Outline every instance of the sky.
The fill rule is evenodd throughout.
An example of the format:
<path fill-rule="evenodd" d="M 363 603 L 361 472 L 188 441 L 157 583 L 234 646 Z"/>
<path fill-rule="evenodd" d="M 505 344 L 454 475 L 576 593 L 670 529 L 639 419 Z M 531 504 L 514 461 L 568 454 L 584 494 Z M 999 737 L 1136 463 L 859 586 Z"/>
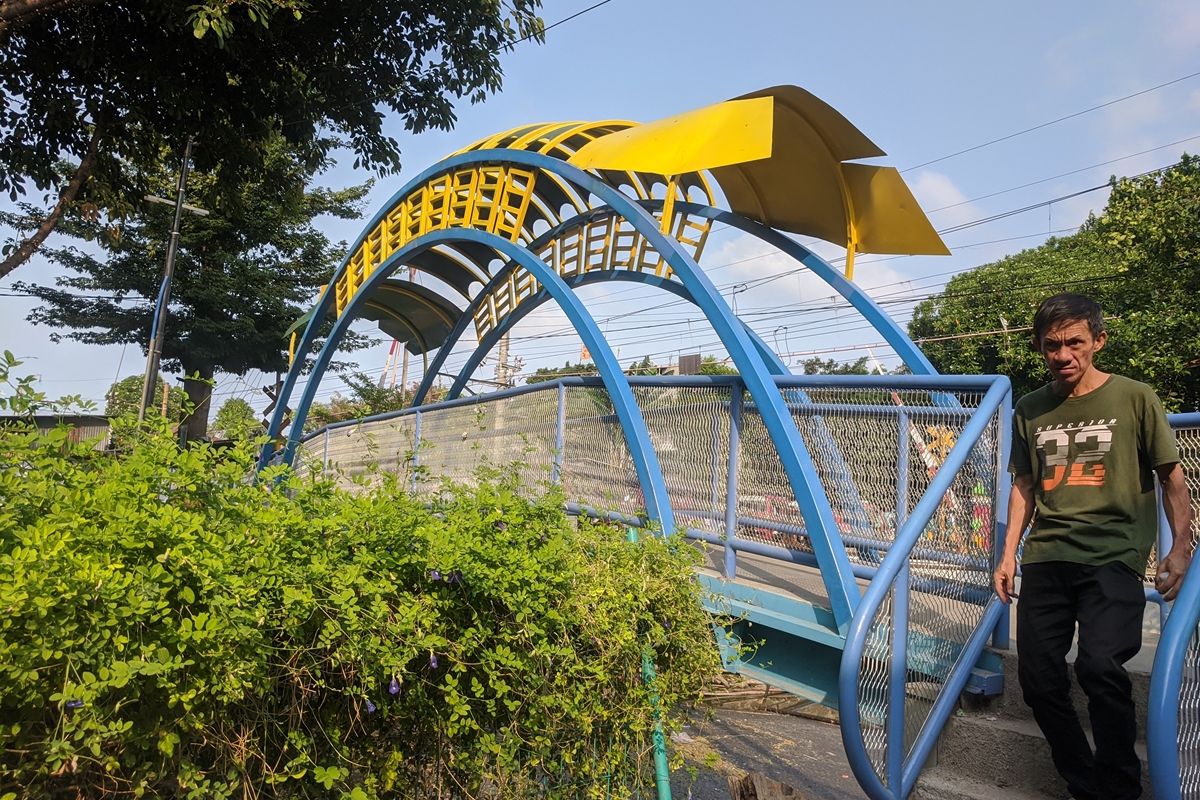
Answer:
<path fill-rule="evenodd" d="M 479 105 L 459 104 L 456 129 L 412 135 L 392 123 L 405 160 L 401 174 L 377 178 L 365 214 L 369 218 L 406 180 L 448 154 L 488 134 L 531 122 L 618 118 L 647 122 L 777 84 L 800 85 L 836 108 L 889 154 L 876 162 L 898 167 L 937 230 L 961 226 L 1031 205 L 1036 208 L 945 234 L 951 257 L 857 256 L 855 280 L 904 325 L 915 302 L 937 292 L 953 275 L 1073 231 L 1106 201 L 1105 189 L 1045 202 L 1106 184 L 1110 175 L 1131 175 L 1172 164 L 1183 152 L 1200 152 L 1200 4 L 1183 0 L 939 3 L 670 0 L 609 0 L 588 11 L 598 0 L 546 0 L 541 14 L 548 25 L 585 12 L 549 30 L 544 44 L 524 43 L 503 57 L 504 89 Z M 888 369 L 899 362 L 874 331 L 822 282 L 806 272 L 755 283 L 795 265 L 751 238 L 722 229 L 711 236 L 700 264 L 737 311 L 792 364 L 814 355 L 849 362 L 869 353 Z M 32 302 L 3 294 L 14 281 L 52 283 L 56 272 L 37 257 L 0 282 L 0 349 L 13 350 L 49 395 L 78 394 L 99 404 L 115 379 L 141 373 L 146 356 L 138 347 L 99 347 L 51 339 L 51 329 L 26 322 Z M 606 285 L 579 290 L 623 364 L 648 356 L 659 364 L 687 353 L 725 355 L 709 325 L 691 307 L 645 287 Z M 513 328 L 510 354 L 521 373 L 580 359 L 580 341 L 559 311 L 546 305 Z M 267 401 L 258 388 L 272 377 L 250 372 L 247 376 L 218 375 L 213 409 L 231 397 L 243 397 L 260 409 Z M 319 181 L 335 188 L 371 178 L 346 156 Z M 352 355 L 369 375 L 384 372 L 388 343 Z M 366 222 L 320 221 L 332 239 L 352 242 Z M 345 389 L 336 375 L 322 380 L 318 400 Z M 815 242 L 812 249 L 831 261 L 845 254 L 841 247 Z M 468 352 L 460 347 L 449 358 L 447 371 L 456 372 Z M 496 360 L 489 358 L 475 376 L 492 379 Z"/>

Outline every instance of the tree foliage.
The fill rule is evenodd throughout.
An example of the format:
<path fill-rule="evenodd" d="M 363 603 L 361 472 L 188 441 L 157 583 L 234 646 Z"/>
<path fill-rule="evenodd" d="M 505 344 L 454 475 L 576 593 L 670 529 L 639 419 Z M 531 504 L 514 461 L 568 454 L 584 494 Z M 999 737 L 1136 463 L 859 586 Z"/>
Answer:
<path fill-rule="evenodd" d="M 214 419 L 213 428 L 214 435 L 219 438 L 234 440 L 251 438 L 258 434 L 263 432 L 261 421 L 249 403 L 244 398 L 230 398 L 219 408 Z"/>
<path fill-rule="evenodd" d="M 942 294 L 918 305 L 908 329 L 940 372 L 1004 374 L 1011 378 L 1018 396 L 1047 382 L 1044 359 L 1032 349 L 1029 328 L 1038 303 L 1045 297 L 1065 290 L 1087 294 L 1102 303 L 1109 326 L 1109 343 L 1097 358 L 1097 366 L 1151 384 L 1170 410 L 1200 408 L 1200 240 L 1200 158 L 1185 156 L 1175 168 L 1133 179 L 1113 179 L 1111 195 L 1103 212 L 1089 219 L 1080 231 L 952 278 Z"/>
<path fill-rule="evenodd" d="M 84 0 L 23 0 L 0 5 L 0 188 L 13 199 L 34 189 L 45 193 L 50 210 L 33 216 L 35 232 L 0 267 L 0 278 L 30 255 L 68 207 L 102 208 L 118 219 L 134 211 L 163 158 L 175 166 L 186 138 L 196 137 L 196 165 L 218 179 L 212 207 L 227 212 L 244 199 L 238 188 L 265 166 L 275 140 L 281 137 L 309 164 L 319 163 L 339 141 L 353 149 L 357 165 L 385 172 L 400 170 L 400 148 L 384 121 L 391 114 L 405 130 L 449 129 L 455 121 L 453 101 L 466 97 L 475 102 L 501 87 L 500 53 L 524 38 L 540 38 L 539 0 L 444 0 L 417 4 L 387 0 L 119 0 L 101 3 Z M 74 165 L 64 172 L 62 158 Z"/>
<path fill-rule="evenodd" d="M 573 363 L 567 360 L 562 367 L 540 367 L 526 378 L 526 383 L 531 384 L 555 380 L 562 377 L 589 376 L 599 375 L 599 371 L 592 362 L 585 362 Z"/>
<path fill-rule="evenodd" d="M 105 397 L 106 402 L 104 412 L 108 417 L 134 416 L 138 413 L 144 381 L 144 375 L 132 375 L 113 383 Z M 165 418 L 170 422 L 177 422 L 181 419 L 183 407 L 186 401 L 186 395 L 180 387 L 171 387 L 168 392 Z M 149 412 L 161 415 L 163 390 L 167 385 L 161 376 L 157 377 Z"/>
<path fill-rule="evenodd" d="M 715 356 L 711 355 L 706 355 L 702 357 L 698 371 L 699 375 L 729 375 L 738 374 L 736 369 L 717 360 Z"/>
<path fill-rule="evenodd" d="M 363 372 L 350 372 L 340 377 L 348 389 L 348 395 L 336 391 L 327 403 L 315 402 L 310 406 L 305 425 L 305 432 L 310 432 L 333 423 L 353 419 L 357 419 L 406 408 L 410 405 L 420 383 L 411 383 L 406 389 L 396 386 L 385 386 Z M 444 398 L 447 390 L 443 385 L 434 384 L 426 394 L 425 403 L 434 403 Z"/>
<path fill-rule="evenodd" d="M 867 366 L 868 358 L 863 356 L 852 362 L 841 362 L 834 359 L 825 359 L 815 356 L 807 359 L 801 363 L 802 374 L 809 375 L 861 375 L 870 374 Z"/>
<path fill-rule="evenodd" d="M 276 472 L 248 482 L 255 455 L 249 442 L 220 452 L 205 443 L 183 450 L 161 434 L 116 455 L 100 454 L 70 442 L 65 428 L 44 438 L 12 428 L 0 431 L 0 721 L 0 797 L 345 798 L 626 798 L 644 795 L 653 782 L 651 743 L 658 694 L 668 732 L 720 664 L 693 572 L 698 555 L 685 539 L 652 537 L 630 546 L 621 528 L 566 519 L 559 494 L 528 502 L 512 482 L 492 480 L 413 498 L 406 480 L 384 480 L 354 493 Z M 644 655 L 658 672 L 653 687 L 641 680 Z"/>
<path fill-rule="evenodd" d="M 368 184 L 337 190 L 308 187 L 321 163 L 310 165 L 281 139 L 275 139 L 262 174 L 240 186 L 240 204 L 201 218 L 189 216 L 183 221 L 162 355 L 164 370 L 185 372 L 185 389 L 194 408 L 186 421 L 188 438 L 202 438 L 206 433 L 213 376 L 217 370 L 238 375 L 254 369 L 277 373 L 288 369 L 285 330 L 303 312 L 340 260 L 345 245 L 333 244 L 313 223 L 321 215 L 357 219 Z M 46 249 L 47 256 L 69 272 L 54 287 L 19 284 L 44 302 L 29 316 L 32 322 L 53 326 L 55 339 L 63 336 L 90 344 L 145 343 L 148 339 L 154 300 L 160 287 L 164 250 L 174 209 L 156 206 L 116 227 L 97 217 L 72 213 L 61 227 L 76 240 L 94 240 L 102 245 L 102 254 L 72 246 Z M 196 172 L 189 180 L 189 198 L 204 207 L 218 202 L 220 191 L 216 175 Z M 155 176 L 151 186 L 167 194 L 174 177 L 166 169 Z M 353 335 L 344 346 L 352 349 L 365 341 Z"/>

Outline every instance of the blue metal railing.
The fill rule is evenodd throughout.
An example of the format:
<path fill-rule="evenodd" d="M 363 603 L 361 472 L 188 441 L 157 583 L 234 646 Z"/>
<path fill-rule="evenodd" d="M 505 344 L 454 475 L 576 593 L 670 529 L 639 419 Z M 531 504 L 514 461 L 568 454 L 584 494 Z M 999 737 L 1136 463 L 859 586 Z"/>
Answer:
<path fill-rule="evenodd" d="M 1193 567 L 1188 573 L 1163 625 L 1153 665 L 1148 706 L 1147 739 L 1150 775 L 1157 800 L 1177 800 L 1200 797 L 1200 676 L 1197 672 L 1197 626 L 1200 621 L 1200 571 Z M 1169 419 L 1176 432 L 1200 430 L 1200 413 L 1170 415 Z M 1200 452 L 1187 452 L 1200 446 L 1199 440 L 1189 448 L 1181 447 L 1183 459 L 1195 465 Z M 1168 530 L 1159 532 L 1160 555 L 1169 547 L 1170 535 Z M 1193 506 L 1200 499 L 1193 496 Z M 1181 727 L 1181 714 L 1185 724 Z M 1185 688 L 1189 696 L 1184 698 Z"/>
<path fill-rule="evenodd" d="M 931 519 L 965 465 L 994 477 L 1004 470 L 1011 394 L 1007 380 L 989 376 L 780 376 L 773 379 L 781 390 L 849 389 L 848 398 L 859 390 L 923 392 L 906 405 L 894 394 L 881 401 L 821 402 L 808 397 L 790 409 L 801 418 L 844 417 L 886 422 L 896 450 L 895 537 L 890 540 L 891 524 L 880 530 L 851 515 L 835 534 L 836 546 L 855 549 L 858 559 L 849 566 L 853 578 L 868 579 L 870 586 L 849 626 L 824 631 L 822 640 L 840 649 L 845 640 L 840 692 L 844 740 L 857 777 L 870 797 L 902 798 L 903 794 L 887 790 L 866 756 L 861 736 L 861 704 L 857 694 L 857 669 L 863 657 L 868 630 L 882 601 L 895 588 L 891 625 L 898 631 L 889 669 L 887 785 L 909 789 L 988 638 L 1001 617 L 991 592 L 955 578 L 954 571 L 990 575 L 995 555 L 978 549 L 959 552 L 922 540 Z M 722 389 L 711 428 L 714 444 L 728 430 L 727 453 L 714 445 L 709 465 L 714 508 L 689 508 L 686 490 L 666 475 L 665 485 L 676 515 L 694 520 L 699 527 L 685 526 L 686 536 L 721 547 L 721 572 L 728 581 L 737 579 L 740 552 L 820 569 L 814 538 L 828 534 L 810 528 L 795 508 L 783 510 L 784 521 L 739 510 L 739 469 L 743 469 L 742 418 L 758 413 L 750 402 L 743 410 L 744 384 L 735 376 L 657 376 L 630 378 L 632 388 Z M 909 591 L 956 597 L 985 613 L 971 621 L 971 636 L 949 642 L 951 656 L 940 655 L 948 678 L 919 737 L 905 759 L 903 713 L 906 675 L 918 655 L 916 644 L 906 653 Z M 556 393 L 552 456 L 548 466 L 551 482 L 562 483 L 565 474 L 587 474 L 587 465 L 566 457 L 568 424 L 601 424 L 620 434 L 615 415 L 600 408 L 588 418 L 568 417 L 567 390 L 576 387 L 604 389 L 599 378 L 574 377 L 422 406 L 359 420 L 340 422 L 303 437 L 304 445 L 328 450 L 331 431 L 406 417 L 411 418 L 411 464 L 436 461 L 437 452 L 423 452 L 422 422 L 445 410 L 476 406 L 537 393 Z M 936 420 L 962 428 L 909 516 L 910 478 L 919 486 L 926 480 L 910 469 L 910 432 Z M 568 511 L 643 527 L 648 521 L 635 513 L 606 510 L 602 499 L 569 496 Z M 996 478 L 993 508 L 1002 533 L 1008 482 Z M 809 433 L 824 450 L 839 450 L 829 426 L 813 424 Z M 646 422 L 691 413 L 685 407 L 642 409 Z M 978 408 L 962 408 L 952 392 L 967 392 L 983 396 Z M 913 558 L 942 567 L 942 573 L 908 572 Z M 838 462 L 845 474 L 827 476 L 828 480 L 859 480 L 843 462 Z M 976 448 L 989 432 L 993 437 L 985 454 Z M 749 538 L 738 532 L 747 528 L 768 534 Z M 852 580 L 849 588 L 856 596 L 860 589 Z M 637 481 L 627 487 L 637 497 Z M 715 507 L 723 492 L 723 509 Z M 416 469 L 411 489 L 417 490 Z"/>
<path fill-rule="evenodd" d="M 998 599 L 990 597 L 982 617 L 962 649 L 911 748 L 905 748 L 904 728 L 907 673 L 907 646 L 910 558 L 941 502 L 982 436 L 997 415 L 1007 424 L 1006 411 L 1011 404 L 1011 387 L 1006 377 L 993 378 L 983 400 L 960 435 L 920 501 L 900 527 L 894 541 L 862 599 L 850 629 L 841 662 L 838 689 L 842 737 L 850 766 L 863 789 L 872 800 L 898 800 L 910 794 L 922 767 L 969 678 L 970 673 L 1003 611 Z M 870 758 L 862 733 L 859 674 L 877 612 L 891 593 L 893 597 L 891 627 L 893 632 L 887 695 L 887 734 L 886 783 L 878 774 Z"/>

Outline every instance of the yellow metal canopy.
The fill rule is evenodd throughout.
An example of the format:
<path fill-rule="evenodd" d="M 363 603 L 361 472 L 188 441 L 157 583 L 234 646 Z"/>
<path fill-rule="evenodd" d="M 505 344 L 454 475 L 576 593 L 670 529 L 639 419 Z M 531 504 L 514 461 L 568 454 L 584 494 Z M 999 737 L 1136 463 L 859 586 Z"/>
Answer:
<path fill-rule="evenodd" d="M 568 160 L 580 168 L 636 170 L 670 175 L 708 169 L 722 189 L 731 210 L 773 227 L 847 245 L 847 276 L 852 278 L 854 252 L 945 255 L 949 252 L 895 168 L 844 162 L 886 154 L 834 108 L 798 86 L 778 86 L 669 118 L 615 132 L 584 145 Z"/>

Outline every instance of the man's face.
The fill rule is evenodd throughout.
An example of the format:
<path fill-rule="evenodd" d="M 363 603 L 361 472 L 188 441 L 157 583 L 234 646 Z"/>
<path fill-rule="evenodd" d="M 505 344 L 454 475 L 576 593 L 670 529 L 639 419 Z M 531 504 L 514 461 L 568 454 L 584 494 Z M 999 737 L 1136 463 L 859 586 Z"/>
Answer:
<path fill-rule="evenodd" d="M 1102 331 L 1098 337 L 1093 337 L 1086 320 L 1064 322 L 1051 327 L 1042 337 L 1039 348 L 1045 359 L 1054 382 L 1062 388 L 1071 389 L 1091 370 L 1095 354 L 1105 345 L 1106 333 Z"/>

